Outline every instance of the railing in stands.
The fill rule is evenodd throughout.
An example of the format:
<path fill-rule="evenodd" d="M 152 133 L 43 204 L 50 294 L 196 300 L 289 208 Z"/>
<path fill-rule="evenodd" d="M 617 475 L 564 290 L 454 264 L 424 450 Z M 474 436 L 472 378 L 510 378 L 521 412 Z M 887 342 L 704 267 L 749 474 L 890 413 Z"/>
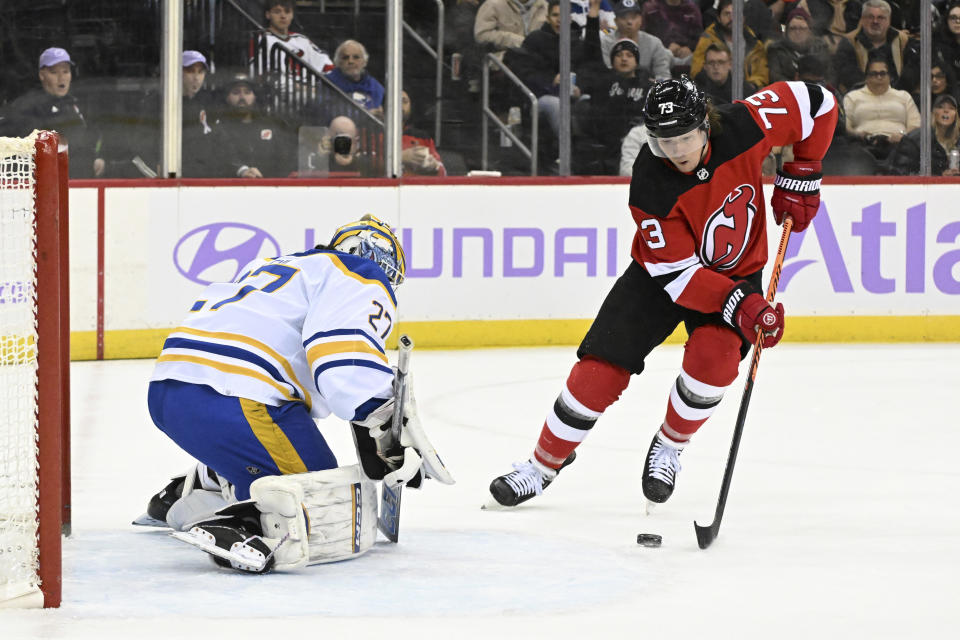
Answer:
<path fill-rule="evenodd" d="M 530 176 L 537 176 L 539 118 L 537 97 L 508 67 L 493 54 L 487 54 L 482 65 L 482 107 L 481 166 L 483 170 L 488 170 L 488 152 L 489 122 L 493 122 L 500 130 L 502 134 L 508 137 L 530 161 Z M 489 106 L 490 65 L 496 66 L 523 94 L 530 102 L 531 110 L 531 143 L 529 149 Z"/>
<path fill-rule="evenodd" d="M 411 27 L 405 21 L 403 26 L 406 33 L 412 37 L 414 41 L 432 57 L 436 60 L 435 99 L 435 121 L 434 142 L 437 147 L 441 147 L 442 123 L 442 91 L 444 67 L 444 34 L 445 12 L 443 0 L 435 0 L 437 8 L 437 49 L 435 50 Z"/>

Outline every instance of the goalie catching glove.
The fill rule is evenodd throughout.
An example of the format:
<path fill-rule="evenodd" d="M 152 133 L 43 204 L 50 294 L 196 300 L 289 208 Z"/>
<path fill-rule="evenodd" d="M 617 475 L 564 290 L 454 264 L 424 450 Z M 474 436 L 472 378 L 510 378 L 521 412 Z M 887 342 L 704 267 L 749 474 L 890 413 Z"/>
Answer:
<path fill-rule="evenodd" d="M 746 340 L 755 345 L 759 334 L 762 338 L 762 348 L 774 347 L 782 338 L 784 327 L 784 314 L 783 305 L 778 303 L 774 309 L 761 294 L 757 293 L 750 284 L 744 281 L 738 281 L 728 294 L 722 308 L 722 317 L 725 323 L 732 327 Z"/>
<path fill-rule="evenodd" d="M 776 223 L 782 225 L 786 215 L 794 220 L 793 232 L 802 232 L 817 214 L 820 202 L 820 185 L 822 177 L 821 161 L 796 161 L 784 163 L 782 170 L 778 170 L 771 199 L 771 206 Z"/>
<path fill-rule="evenodd" d="M 386 400 L 363 420 L 350 423 L 360 464 L 366 477 L 375 480 L 382 480 L 389 485 L 405 485 L 418 489 L 424 478 L 432 478 L 444 484 L 454 484 L 454 480 L 427 437 L 419 418 L 411 380 L 404 405 L 401 434 L 398 442 L 394 437 L 390 429 L 395 408 L 394 398 Z"/>

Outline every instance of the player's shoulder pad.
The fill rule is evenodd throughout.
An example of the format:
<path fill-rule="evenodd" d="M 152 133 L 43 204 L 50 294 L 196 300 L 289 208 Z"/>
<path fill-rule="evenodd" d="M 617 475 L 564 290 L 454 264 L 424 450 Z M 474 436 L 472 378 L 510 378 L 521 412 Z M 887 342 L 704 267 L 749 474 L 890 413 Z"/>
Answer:
<path fill-rule="evenodd" d="M 712 138 L 713 150 L 710 164 L 721 164 L 743 153 L 764 139 L 764 132 L 754 119 L 748 107 L 744 103 L 738 102 L 714 107 L 719 117 L 718 133 Z"/>
<path fill-rule="evenodd" d="M 641 148 L 633 167 L 633 174 L 630 184 L 629 205 L 658 218 L 666 217 L 682 194 L 701 183 L 696 177 L 684 174 L 671 168 L 666 161 L 654 155 L 647 144 Z"/>
<path fill-rule="evenodd" d="M 334 250 L 317 248 L 298 253 L 292 254 L 297 257 L 321 256 L 331 261 L 338 270 L 348 277 L 363 283 L 382 287 L 389 296 L 394 306 L 397 307 L 397 300 L 392 286 L 383 270 L 371 260 L 354 255 Z"/>

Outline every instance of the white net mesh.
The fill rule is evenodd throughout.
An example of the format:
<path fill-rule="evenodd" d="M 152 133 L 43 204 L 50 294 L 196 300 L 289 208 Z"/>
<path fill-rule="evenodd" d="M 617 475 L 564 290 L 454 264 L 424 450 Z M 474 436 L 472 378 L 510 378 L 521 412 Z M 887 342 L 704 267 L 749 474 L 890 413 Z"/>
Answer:
<path fill-rule="evenodd" d="M 37 401 L 36 232 L 34 197 L 35 168 L 34 159 L 35 138 L 31 137 L 22 139 L 0 138 L 0 601 L 17 597 L 37 590 L 39 586 L 38 567 Z"/>

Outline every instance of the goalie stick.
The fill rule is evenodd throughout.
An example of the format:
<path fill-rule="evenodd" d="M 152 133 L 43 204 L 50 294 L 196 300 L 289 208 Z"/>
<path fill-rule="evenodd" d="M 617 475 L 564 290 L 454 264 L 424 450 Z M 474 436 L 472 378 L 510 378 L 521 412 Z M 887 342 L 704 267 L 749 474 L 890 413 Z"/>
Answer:
<path fill-rule="evenodd" d="M 394 442 L 400 442 L 401 437 L 403 413 L 407 398 L 407 376 L 409 369 L 409 360 L 414 343 L 405 333 L 398 338 L 398 359 L 397 370 L 394 380 L 394 393 L 395 401 L 391 427 L 391 431 Z M 403 483 L 392 486 L 386 481 L 382 483 L 378 520 L 378 528 L 389 541 L 394 543 L 398 542 L 400 511 Z"/>
<path fill-rule="evenodd" d="M 754 346 L 749 373 L 744 389 L 721 486 L 720 492 L 713 522 L 707 527 L 694 522 L 699 549 L 707 549 L 718 534 L 731 482 L 740 442 L 753 389 L 762 348 L 762 340 L 758 330 L 758 337 Z M 793 219 L 788 216 L 784 218 L 782 234 L 766 296 L 768 303 L 773 303 L 779 281 L 786 249 L 793 224 Z"/>

